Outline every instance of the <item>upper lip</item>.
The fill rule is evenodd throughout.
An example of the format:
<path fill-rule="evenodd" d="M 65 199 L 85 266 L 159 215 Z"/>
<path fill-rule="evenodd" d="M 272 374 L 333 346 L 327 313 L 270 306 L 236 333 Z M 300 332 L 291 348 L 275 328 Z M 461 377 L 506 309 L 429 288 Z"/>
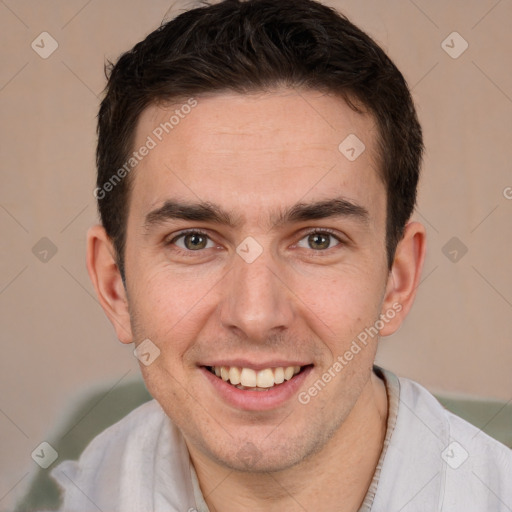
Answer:
<path fill-rule="evenodd" d="M 211 361 L 205 364 L 199 364 L 199 366 L 216 367 L 230 367 L 249 368 L 257 371 L 270 368 L 297 366 L 303 367 L 312 364 L 311 363 L 295 360 L 286 360 L 282 359 L 276 360 L 271 360 L 263 362 L 259 362 L 249 361 L 245 359 L 232 359 L 228 360 L 219 360 Z"/>

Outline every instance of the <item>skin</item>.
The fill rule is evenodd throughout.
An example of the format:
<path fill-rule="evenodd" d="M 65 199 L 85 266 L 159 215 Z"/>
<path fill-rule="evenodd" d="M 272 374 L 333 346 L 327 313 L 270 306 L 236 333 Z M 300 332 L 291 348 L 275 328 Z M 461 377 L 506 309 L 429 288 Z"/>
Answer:
<path fill-rule="evenodd" d="M 380 331 L 380 336 L 390 335 L 400 327 L 413 302 L 425 255 L 425 228 L 417 222 L 408 223 L 390 271 L 386 262 L 385 237 L 386 191 L 379 175 L 375 124 L 372 116 L 355 113 L 342 99 L 315 91 L 281 89 L 266 93 L 247 95 L 224 93 L 197 98 L 198 104 L 140 163 L 134 172 L 126 239 L 126 290 L 117 269 L 113 246 L 101 225 L 89 229 L 87 266 L 98 297 L 121 342 L 138 344 L 148 337 L 162 352 L 150 366 L 140 365 L 147 387 L 183 434 L 210 511 L 267 510 L 316 510 L 320 501 L 322 511 L 357 511 L 366 494 L 382 449 L 388 406 L 384 383 L 372 371 L 378 340 L 376 335 L 307 405 L 301 404 L 295 396 L 270 411 L 247 411 L 231 406 L 220 397 L 198 366 L 220 358 L 241 358 L 256 362 L 274 358 L 303 361 L 314 365 L 299 391 L 308 390 L 349 347 L 353 339 L 397 304 L 402 308 Z M 240 221 L 235 228 L 213 222 L 170 219 L 145 228 L 145 216 L 169 199 L 214 202 Z M 308 203 L 340 197 L 367 210 L 367 220 L 346 216 L 291 222 L 273 228 L 268 217 L 299 202 Z M 175 106 L 146 108 L 138 122 L 134 147 L 140 147 L 154 128 L 172 115 Z M 337 148 L 349 134 L 357 134 L 367 149 L 352 163 Z M 250 235 L 261 245 L 262 253 L 250 264 L 240 257 L 235 250 Z M 184 228 L 207 232 L 208 243 L 197 250 L 185 238 L 175 239 Z M 332 229 L 335 235 L 314 244 L 307 229 Z M 250 461 L 240 455 L 249 447 L 254 455 Z"/>

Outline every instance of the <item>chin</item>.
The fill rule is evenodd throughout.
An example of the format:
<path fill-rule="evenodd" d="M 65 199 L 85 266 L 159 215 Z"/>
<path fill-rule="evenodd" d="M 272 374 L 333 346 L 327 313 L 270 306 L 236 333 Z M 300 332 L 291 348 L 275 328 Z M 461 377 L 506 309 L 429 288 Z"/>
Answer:
<path fill-rule="evenodd" d="M 278 427 L 269 434 L 267 431 L 264 435 L 236 439 L 228 438 L 225 445 L 216 443 L 206 447 L 205 444 L 214 440 L 202 438 L 203 451 L 211 460 L 233 471 L 256 473 L 273 473 L 287 470 L 299 464 L 322 449 L 333 434 L 329 432 L 319 436 L 318 431 L 288 432 L 284 430 L 280 432 Z"/>
<path fill-rule="evenodd" d="M 281 450 L 270 450 L 262 451 L 249 442 L 240 447 L 236 453 L 231 453 L 227 458 L 225 453 L 222 458 L 216 457 L 217 462 L 233 471 L 252 473 L 275 473 L 289 469 L 298 464 L 304 459 L 304 456 L 296 452 L 292 453 L 285 453 Z"/>

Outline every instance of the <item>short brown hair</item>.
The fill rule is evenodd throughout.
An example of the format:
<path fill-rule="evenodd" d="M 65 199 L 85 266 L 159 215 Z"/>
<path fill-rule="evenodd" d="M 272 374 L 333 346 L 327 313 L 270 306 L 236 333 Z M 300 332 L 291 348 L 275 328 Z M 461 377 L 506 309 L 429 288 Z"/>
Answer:
<path fill-rule="evenodd" d="M 267 91 L 277 86 L 298 87 L 334 93 L 343 97 L 357 111 L 356 102 L 376 118 L 379 134 L 379 174 L 387 189 L 386 243 L 388 264 L 391 268 L 395 251 L 416 203 L 416 192 L 423 149 L 422 134 L 411 96 L 403 76 L 386 54 L 371 38 L 336 11 L 313 0 L 225 0 L 213 5 L 207 5 L 190 10 L 164 24 L 107 67 L 108 82 L 98 117 L 97 174 L 97 190 L 105 191 L 104 186 L 129 159 L 139 116 L 146 107 L 156 103 L 176 101 L 205 93 L 228 91 L 243 93 Z M 119 269 L 125 280 L 124 257 L 131 179 L 125 178 L 111 186 L 108 193 L 96 194 L 101 221 L 116 250 Z"/>

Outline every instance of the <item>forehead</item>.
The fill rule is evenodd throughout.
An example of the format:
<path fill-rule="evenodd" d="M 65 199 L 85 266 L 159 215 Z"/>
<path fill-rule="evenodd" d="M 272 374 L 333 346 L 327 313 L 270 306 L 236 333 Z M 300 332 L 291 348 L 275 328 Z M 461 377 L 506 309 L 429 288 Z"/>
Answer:
<path fill-rule="evenodd" d="M 385 199 L 385 189 L 377 173 L 376 137 L 377 131 L 373 118 L 354 111 L 341 98 L 314 91 L 282 89 L 273 92 L 245 95 L 233 93 L 225 93 L 199 97 L 165 106 L 150 105 L 141 115 L 136 129 L 134 149 L 147 145 L 152 147 L 137 165 L 132 177 L 133 182 L 130 212 L 135 211 L 142 215 L 162 204 L 171 196 L 193 201 L 209 201 L 220 204 L 244 217 L 274 210 L 279 205 L 344 196 L 349 200 L 377 208 Z"/>

